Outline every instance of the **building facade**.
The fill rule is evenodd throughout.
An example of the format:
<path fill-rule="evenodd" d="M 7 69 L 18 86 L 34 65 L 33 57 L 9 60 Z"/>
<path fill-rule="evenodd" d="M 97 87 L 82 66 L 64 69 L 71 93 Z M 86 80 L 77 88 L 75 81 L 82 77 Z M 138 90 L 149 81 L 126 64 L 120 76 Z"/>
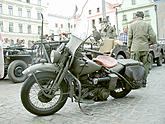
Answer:
<path fill-rule="evenodd" d="M 158 35 L 157 34 L 158 38 L 159 39 L 165 39 L 165 13 L 164 15 L 165 1 L 163 0 L 155 0 L 156 8 L 157 19 L 157 23 L 158 27 L 157 25 Z"/>
<path fill-rule="evenodd" d="M 41 14 L 39 13 L 43 13 L 44 17 L 44 33 L 47 33 L 48 31 L 48 24 L 46 19 L 47 17 L 47 1 L 45 0 L 0 0 L 0 31 L 2 34 L 4 38 L 12 39 L 12 40 L 16 41 L 16 39 L 24 39 L 26 43 L 28 40 L 35 41 L 40 37 L 41 33 Z"/>
<path fill-rule="evenodd" d="M 105 9 L 102 8 L 104 7 L 103 4 L 102 0 L 90 0 L 88 4 L 87 5 L 87 9 L 85 13 L 87 18 L 88 18 L 89 24 L 89 32 L 93 32 L 92 31 L 94 25 L 97 29 L 97 30 L 101 30 L 101 26 L 103 21 L 103 13 L 104 13 L 103 11 L 105 10 L 106 18 L 110 23 L 113 26 L 117 27 L 116 9 L 119 4 L 118 0 L 107 0 L 107 1 L 105 0 Z"/>
<path fill-rule="evenodd" d="M 151 24 L 153 28 L 157 35 L 158 30 L 157 27 L 157 20 L 156 7 L 154 1 L 150 0 L 123 0 L 122 5 L 117 9 L 117 13 L 118 21 L 119 32 L 122 32 L 124 26 L 129 26 L 130 23 L 134 20 L 135 14 L 138 11 L 143 11 L 144 13 L 144 19 L 146 22 Z"/>
<path fill-rule="evenodd" d="M 56 14 L 48 13 L 48 24 L 49 34 L 54 33 L 56 35 L 63 33 L 69 33 L 73 31 L 71 30 L 75 30 L 74 29 L 76 25 L 75 26 L 74 21 L 71 21 L 73 20 L 69 18 L 71 17 L 67 17 L 60 15 Z"/>

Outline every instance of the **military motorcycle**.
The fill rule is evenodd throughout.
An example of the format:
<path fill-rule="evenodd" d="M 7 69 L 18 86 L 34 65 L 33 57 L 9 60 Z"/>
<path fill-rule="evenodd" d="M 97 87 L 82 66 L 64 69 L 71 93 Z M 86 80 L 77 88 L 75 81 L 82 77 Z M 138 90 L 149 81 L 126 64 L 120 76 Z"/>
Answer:
<path fill-rule="evenodd" d="M 89 50 L 98 54 L 96 58 L 89 59 L 86 55 L 84 51 L 88 51 L 81 46 L 87 40 L 81 40 L 73 35 L 70 40 L 67 44 L 61 44 L 56 50 L 52 50 L 50 56 L 51 63 L 47 63 L 43 58 L 40 63 L 31 66 L 24 70 L 23 73 L 28 76 L 23 85 L 21 91 L 21 100 L 24 107 L 30 112 L 36 115 L 43 116 L 49 115 L 53 114 L 61 109 L 64 105 L 70 96 L 72 103 L 73 101 L 77 102 L 81 110 L 83 111 L 82 107 L 79 105 L 85 101 L 91 101 L 95 102 L 100 101 L 105 101 L 110 96 L 117 98 L 122 98 L 129 94 L 131 90 L 138 89 L 142 87 L 142 85 L 145 81 L 144 76 L 145 72 L 143 64 L 137 61 L 130 59 L 121 59 L 117 60 L 109 56 L 103 54 L 97 51 Z"/>

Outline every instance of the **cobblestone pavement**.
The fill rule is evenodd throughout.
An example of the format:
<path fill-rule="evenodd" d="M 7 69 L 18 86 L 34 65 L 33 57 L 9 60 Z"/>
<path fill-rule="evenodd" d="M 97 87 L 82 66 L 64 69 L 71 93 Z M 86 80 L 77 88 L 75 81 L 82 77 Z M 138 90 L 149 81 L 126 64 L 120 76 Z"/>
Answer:
<path fill-rule="evenodd" d="M 165 75 L 164 77 L 165 69 L 165 64 L 161 67 L 154 67 L 151 72 L 148 78 L 148 83 L 147 87 L 137 90 L 131 92 L 127 97 L 120 99 L 114 99 L 111 97 L 109 97 L 108 101 L 91 104 L 82 104 L 83 109 L 84 109 L 88 112 L 93 114 L 92 116 L 86 115 L 81 112 L 76 103 L 72 103 L 69 99 L 63 108 L 54 115 L 44 117 L 40 117 L 33 115 L 26 111 L 21 103 L 20 98 L 20 91 L 22 84 L 14 84 L 8 80 L 0 81 L 0 124 L 58 124 L 165 124 Z"/>

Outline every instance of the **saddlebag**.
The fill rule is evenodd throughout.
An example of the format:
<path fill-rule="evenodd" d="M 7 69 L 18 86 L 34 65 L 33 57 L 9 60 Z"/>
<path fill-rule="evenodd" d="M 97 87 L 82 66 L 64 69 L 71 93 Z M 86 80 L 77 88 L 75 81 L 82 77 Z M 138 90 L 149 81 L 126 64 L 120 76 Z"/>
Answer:
<path fill-rule="evenodd" d="M 133 87 L 131 88 L 135 89 L 140 88 L 145 81 L 145 76 L 144 78 L 145 74 L 145 69 L 142 63 L 131 59 L 124 60 L 124 59 L 119 62 L 120 63 L 125 66 L 125 76 L 129 81 Z"/>
<path fill-rule="evenodd" d="M 132 85 L 134 89 L 140 88 L 144 82 L 145 81 L 144 77 L 145 73 L 145 70 L 143 66 L 141 65 L 134 65 L 130 66 L 126 66 L 125 73 L 126 76 Z"/>

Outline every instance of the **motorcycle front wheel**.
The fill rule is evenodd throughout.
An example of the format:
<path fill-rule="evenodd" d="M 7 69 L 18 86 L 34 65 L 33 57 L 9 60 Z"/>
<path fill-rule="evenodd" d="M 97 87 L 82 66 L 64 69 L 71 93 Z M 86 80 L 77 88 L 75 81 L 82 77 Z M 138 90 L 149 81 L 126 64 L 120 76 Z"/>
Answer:
<path fill-rule="evenodd" d="M 125 83 L 124 81 L 120 80 L 119 82 L 118 80 L 115 90 L 111 91 L 110 90 L 110 95 L 114 98 L 122 98 L 126 96 L 131 90 L 132 89 L 129 84 Z"/>
<path fill-rule="evenodd" d="M 40 116 L 44 116 L 53 114 L 58 111 L 63 107 L 67 100 L 68 96 L 67 94 L 68 90 L 67 85 L 65 82 L 66 81 L 62 81 L 57 91 L 54 93 L 52 98 L 45 95 L 44 94 L 40 88 L 33 75 L 31 75 L 24 83 L 21 90 L 21 99 L 22 103 L 27 110 L 33 114 Z M 56 74 L 55 73 L 45 72 L 40 72 L 36 74 L 35 74 L 38 81 L 41 85 L 46 93 L 47 92 L 49 91 L 48 88 L 51 84 L 55 78 Z"/>

